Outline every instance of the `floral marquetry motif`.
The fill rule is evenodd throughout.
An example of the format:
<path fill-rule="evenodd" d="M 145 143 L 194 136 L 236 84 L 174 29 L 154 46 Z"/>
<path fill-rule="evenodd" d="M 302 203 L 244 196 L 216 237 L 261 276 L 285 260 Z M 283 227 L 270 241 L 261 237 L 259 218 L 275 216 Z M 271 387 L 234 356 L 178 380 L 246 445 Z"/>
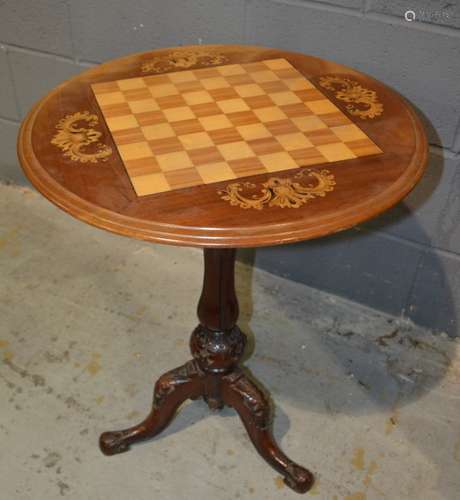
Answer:
<path fill-rule="evenodd" d="M 96 163 L 100 160 L 105 162 L 112 153 L 112 149 L 108 146 L 98 141 L 103 134 L 93 128 L 98 125 L 99 121 L 98 116 L 87 111 L 70 114 L 61 119 L 56 126 L 57 132 L 52 139 L 51 143 L 64 151 L 64 156 L 68 157 L 72 160 L 84 163 Z M 97 149 L 89 150 L 85 149 L 93 144 Z M 87 126 L 81 126 L 82 121 Z"/>
<path fill-rule="evenodd" d="M 377 92 L 364 88 L 358 83 L 348 78 L 336 76 L 322 76 L 319 81 L 320 86 L 328 90 L 335 92 L 335 97 L 338 99 L 348 103 L 346 107 L 347 111 L 352 115 L 357 116 L 363 119 L 371 118 L 375 118 L 383 113 L 383 104 L 378 101 Z"/>
<path fill-rule="evenodd" d="M 197 65 L 202 66 L 214 66 L 228 62 L 228 58 L 221 54 L 214 53 L 208 50 L 196 50 L 192 51 L 174 51 L 168 55 L 160 56 L 144 62 L 141 67 L 141 71 L 144 73 L 162 73 L 169 70 L 176 69 L 187 69 Z"/>
<path fill-rule="evenodd" d="M 225 189 L 218 192 L 223 200 L 229 201 L 231 205 L 238 206 L 245 209 L 252 208 L 260 210 L 266 206 L 272 207 L 275 206 L 283 208 L 299 208 L 310 200 L 316 197 L 324 197 L 326 194 L 334 189 L 335 184 L 334 176 L 327 170 L 316 171 L 307 169 L 296 174 L 292 177 L 285 178 L 277 177 L 270 178 L 265 182 L 260 185 L 259 193 L 248 194 L 249 192 L 258 188 L 256 184 L 250 182 L 234 183 L 229 184 Z M 309 177 L 317 182 L 305 184 L 298 182 L 304 178 Z"/>

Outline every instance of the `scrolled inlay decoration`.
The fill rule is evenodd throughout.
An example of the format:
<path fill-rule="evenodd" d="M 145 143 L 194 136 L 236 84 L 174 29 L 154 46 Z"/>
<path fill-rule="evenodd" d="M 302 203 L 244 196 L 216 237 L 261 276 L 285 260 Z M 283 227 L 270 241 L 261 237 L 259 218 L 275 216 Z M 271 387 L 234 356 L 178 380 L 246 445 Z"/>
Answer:
<path fill-rule="evenodd" d="M 223 200 L 230 202 L 231 205 L 246 209 L 253 209 L 260 210 L 265 207 L 298 208 L 306 203 L 316 197 L 323 197 L 329 192 L 333 190 L 336 183 L 334 175 L 325 169 L 318 171 L 310 169 L 305 169 L 290 177 L 271 177 L 265 182 L 258 185 L 251 182 L 237 182 L 228 184 L 224 190 L 219 190 L 218 193 Z M 250 193 L 255 190 L 259 190 L 256 192 Z"/>
<path fill-rule="evenodd" d="M 57 133 L 52 138 L 51 143 L 59 148 L 64 152 L 64 156 L 68 157 L 72 160 L 84 163 L 96 163 L 99 161 L 106 161 L 112 153 L 112 148 L 100 142 L 99 141 L 102 135 L 100 131 L 95 130 L 93 127 L 97 126 L 99 122 L 98 116 L 87 111 L 80 111 L 69 115 L 61 119 L 56 126 Z M 82 122 L 86 125 L 82 127 Z M 92 145 L 89 150 L 87 148 Z"/>
<path fill-rule="evenodd" d="M 359 83 L 348 78 L 336 76 L 322 76 L 319 81 L 320 86 L 335 93 L 335 97 L 340 100 L 347 102 L 346 108 L 349 113 L 362 119 L 375 118 L 383 113 L 383 104 L 379 102 L 377 94 L 375 91 L 364 88 Z"/>
<path fill-rule="evenodd" d="M 214 53 L 211 51 L 202 49 L 204 50 L 184 51 L 174 51 L 166 55 L 156 57 L 143 63 L 141 67 L 142 73 L 161 73 L 175 69 L 187 69 L 197 65 L 201 67 L 206 66 L 216 66 L 228 62 L 228 58 L 222 54 Z"/>

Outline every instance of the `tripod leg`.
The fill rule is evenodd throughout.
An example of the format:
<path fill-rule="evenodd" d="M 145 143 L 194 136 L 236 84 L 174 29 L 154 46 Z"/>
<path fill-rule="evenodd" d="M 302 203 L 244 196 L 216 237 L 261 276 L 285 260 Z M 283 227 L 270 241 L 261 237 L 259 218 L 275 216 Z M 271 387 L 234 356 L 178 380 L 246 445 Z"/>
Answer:
<path fill-rule="evenodd" d="M 243 422 L 251 440 L 261 456 L 284 477 L 284 483 L 298 493 L 305 493 L 312 487 L 314 480 L 313 475 L 307 470 L 289 459 L 280 449 L 276 443 L 270 428 L 270 409 L 268 401 L 259 388 L 239 369 L 223 378 L 222 391 L 224 402 L 235 409 Z"/>
<path fill-rule="evenodd" d="M 104 432 L 100 437 L 99 443 L 101 451 L 107 455 L 111 455 L 127 451 L 131 444 L 155 436 L 167 427 L 179 406 L 188 398 L 195 399 L 202 395 L 202 379 L 194 361 L 190 361 L 184 365 L 167 372 L 161 376 L 155 384 L 152 409 L 149 415 L 137 425 L 123 430 Z"/>

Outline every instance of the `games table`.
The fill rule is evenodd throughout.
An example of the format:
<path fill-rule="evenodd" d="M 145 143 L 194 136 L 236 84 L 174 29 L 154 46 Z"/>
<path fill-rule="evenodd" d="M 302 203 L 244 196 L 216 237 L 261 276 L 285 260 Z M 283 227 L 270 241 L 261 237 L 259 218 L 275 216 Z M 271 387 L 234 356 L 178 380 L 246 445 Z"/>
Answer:
<path fill-rule="evenodd" d="M 388 209 L 402 199 L 420 179 L 427 161 L 427 142 L 421 122 L 407 102 L 383 84 L 351 68 L 303 54 L 253 46 L 217 45 L 173 48 L 137 54 L 101 64 L 59 85 L 34 106 L 22 124 L 18 142 L 18 156 L 29 180 L 49 200 L 81 221 L 125 236 L 166 244 L 204 248 L 204 285 L 198 305 L 199 324 L 189 339 L 193 360 L 162 375 L 155 384 L 152 412 L 139 424 L 124 430 L 104 432 L 100 438 L 100 448 L 107 456 L 128 450 L 129 445 L 162 432 L 184 400 L 203 397 L 212 410 L 229 405 L 238 412 L 254 445 L 265 460 L 283 475 L 286 484 L 301 494 L 313 485 L 313 474 L 288 458 L 278 447 L 271 432 L 269 403 L 266 396 L 238 364 L 245 347 L 245 336 L 237 326 L 238 306 L 234 285 L 235 249 L 283 244 L 315 238 L 347 229 Z"/>

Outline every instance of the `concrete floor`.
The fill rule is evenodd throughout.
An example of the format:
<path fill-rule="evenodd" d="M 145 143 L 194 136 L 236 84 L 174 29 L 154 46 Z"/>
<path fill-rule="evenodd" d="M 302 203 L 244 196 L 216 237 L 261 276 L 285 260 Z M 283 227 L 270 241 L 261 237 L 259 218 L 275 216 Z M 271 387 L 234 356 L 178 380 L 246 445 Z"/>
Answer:
<path fill-rule="evenodd" d="M 189 359 L 188 337 L 196 322 L 195 309 L 201 286 L 202 260 L 200 251 L 147 244 L 112 235 L 72 219 L 30 190 L 0 186 L 0 356 L 0 384 L 1 500 L 81 499 L 100 500 L 280 499 L 298 498 L 257 455 L 233 409 L 211 414 L 203 401 L 186 403 L 168 430 L 153 441 L 133 447 L 129 453 L 107 458 L 97 450 L 99 432 L 137 422 L 149 411 L 153 381 L 166 370 Z M 236 275 L 242 313 L 240 323 L 251 339 L 247 364 L 276 400 L 275 434 L 289 456 L 316 472 L 318 478 L 314 489 L 304 497 L 328 500 L 368 500 L 377 499 L 458 500 L 460 496 L 460 358 L 455 341 L 304 286 L 240 265 Z"/>

